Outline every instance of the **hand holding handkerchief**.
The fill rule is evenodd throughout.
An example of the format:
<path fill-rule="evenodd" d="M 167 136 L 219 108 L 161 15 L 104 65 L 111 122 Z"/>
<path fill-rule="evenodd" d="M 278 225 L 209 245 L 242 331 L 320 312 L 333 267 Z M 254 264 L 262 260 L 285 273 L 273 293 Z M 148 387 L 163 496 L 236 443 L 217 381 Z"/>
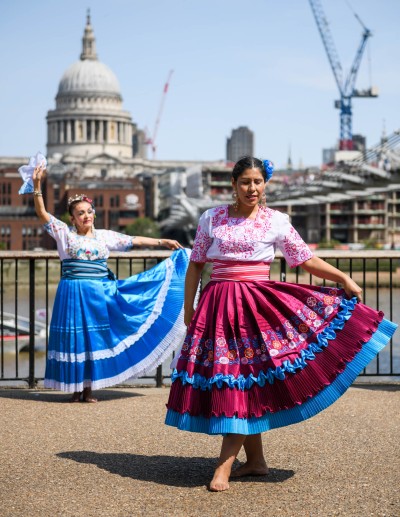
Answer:
<path fill-rule="evenodd" d="M 33 177 L 34 170 L 37 166 L 42 165 L 45 169 L 47 165 L 47 161 L 44 155 L 39 152 L 35 156 L 31 157 L 28 165 L 24 165 L 19 167 L 18 171 L 22 177 L 23 183 L 19 191 L 19 194 L 29 194 L 34 192 Z"/>

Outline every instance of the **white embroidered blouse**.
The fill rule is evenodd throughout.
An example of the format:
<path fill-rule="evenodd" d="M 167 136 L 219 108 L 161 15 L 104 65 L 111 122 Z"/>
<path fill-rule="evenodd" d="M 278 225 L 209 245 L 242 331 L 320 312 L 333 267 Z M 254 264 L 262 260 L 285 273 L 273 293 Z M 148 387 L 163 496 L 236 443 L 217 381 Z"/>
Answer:
<path fill-rule="evenodd" d="M 94 230 L 94 237 L 79 236 L 73 227 L 70 227 L 65 223 L 52 216 L 50 221 L 44 225 L 45 230 L 54 238 L 57 244 L 57 249 L 61 260 L 68 259 L 94 260 L 101 259 L 107 259 L 110 251 L 127 251 L 131 249 L 133 245 L 132 240 L 134 237 L 109 230 Z"/>
<path fill-rule="evenodd" d="M 294 267 L 312 258 L 313 253 L 290 223 L 288 215 L 266 207 L 260 207 L 255 218 L 229 217 L 229 205 L 224 205 L 207 210 L 200 218 L 190 259 L 195 262 L 209 262 L 215 260 L 230 260 L 270 262 L 274 260 L 276 248 L 280 250 L 290 267 Z"/>

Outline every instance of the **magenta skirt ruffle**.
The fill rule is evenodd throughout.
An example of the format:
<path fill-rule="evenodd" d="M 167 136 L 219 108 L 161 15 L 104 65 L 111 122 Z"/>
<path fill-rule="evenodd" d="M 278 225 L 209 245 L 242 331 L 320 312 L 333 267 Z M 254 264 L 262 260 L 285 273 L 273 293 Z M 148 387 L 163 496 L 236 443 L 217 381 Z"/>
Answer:
<path fill-rule="evenodd" d="M 334 382 L 377 332 L 384 314 L 358 302 L 354 299 L 348 300 L 343 289 L 268 281 L 256 282 L 211 281 L 203 291 L 180 354 L 177 366 L 172 375 L 172 384 L 168 405 L 167 423 L 174 425 L 178 420 L 203 419 L 247 419 L 262 418 L 268 413 L 284 412 L 314 397 Z M 388 331 L 377 340 L 376 354 L 390 338 L 396 327 L 388 321 Z M 371 360 L 370 350 L 367 361 Z"/>

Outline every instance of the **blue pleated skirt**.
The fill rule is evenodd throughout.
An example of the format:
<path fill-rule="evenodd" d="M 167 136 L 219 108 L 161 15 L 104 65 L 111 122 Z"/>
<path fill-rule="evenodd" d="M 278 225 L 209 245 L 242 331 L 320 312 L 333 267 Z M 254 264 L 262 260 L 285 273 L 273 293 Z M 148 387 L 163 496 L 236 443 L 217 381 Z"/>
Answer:
<path fill-rule="evenodd" d="M 123 280 L 116 280 L 106 275 L 100 278 L 84 274 L 64 275 L 59 284 L 55 299 L 51 323 L 44 386 L 68 392 L 82 391 L 86 387 L 98 389 L 118 384 L 128 379 L 144 375 L 162 363 L 183 341 L 186 330 L 183 320 L 184 282 L 189 260 L 189 250 L 178 250 L 165 260 L 151 269 Z M 76 261 L 86 266 L 87 261 Z"/>

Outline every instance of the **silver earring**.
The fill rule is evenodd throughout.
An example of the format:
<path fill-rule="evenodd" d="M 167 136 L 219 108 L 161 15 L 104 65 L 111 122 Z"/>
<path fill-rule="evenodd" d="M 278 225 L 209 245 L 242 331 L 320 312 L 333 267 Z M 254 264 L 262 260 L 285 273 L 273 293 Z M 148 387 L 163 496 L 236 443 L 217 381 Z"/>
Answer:
<path fill-rule="evenodd" d="M 261 197 L 259 205 L 260 204 L 261 206 L 265 206 L 266 204 L 266 194 L 264 191 Z"/>

